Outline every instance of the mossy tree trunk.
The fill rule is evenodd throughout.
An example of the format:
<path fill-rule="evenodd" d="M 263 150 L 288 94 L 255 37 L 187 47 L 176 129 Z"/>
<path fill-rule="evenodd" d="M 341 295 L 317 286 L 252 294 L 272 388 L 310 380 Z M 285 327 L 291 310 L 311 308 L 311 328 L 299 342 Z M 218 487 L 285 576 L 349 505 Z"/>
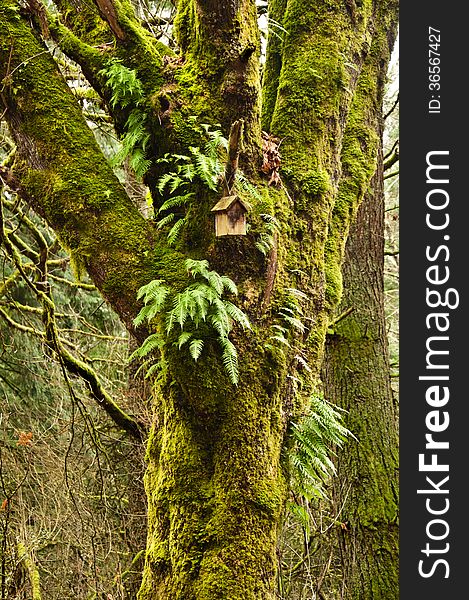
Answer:
<path fill-rule="evenodd" d="M 347 315 L 336 324 L 327 339 L 324 366 L 325 393 L 330 400 L 348 411 L 346 422 L 359 441 L 350 443 L 338 451 L 337 465 L 338 473 L 333 482 L 332 513 L 340 522 L 331 530 L 332 534 L 323 547 L 327 556 L 334 556 L 335 572 L 340 574 L 339 581 L 327 575 L 322 579 L 322 593 L 327 597 L 349 600 L 391 600 L 399 596 L 398 555 L 398 446 L 397 412 L 391 387 L 384 307 L 383 272 L 384 264 L 384 198 L 382 169 L 378 169 L 367 194 L 359 209 L 347 241 L 343 274 L 344 295 L 337 314 Z"/>
<path fill-rule="evenodd" d="M 388 60 L 396 23 L 396 3 L 383 1 L 308 3 L 297 0 L 273 0 L 271 9 L 287 32 L 268 49 L 262 98 L 260 70 L 260 42 L 254 1 L 179 0 L 175 25 L 180 56 L 154 39 L 136 18 L 129 0 L 97 0 L 78 13 L 72 2 L 57 2 L 64 16 L 51 16 L 46 27 L 36 2 L 28 4 L 31 15 L 12 0 L 0 0 L 0 68 L 2 109 L 18 148 L 12 173 L 6 175 L 51 225 L 134 335 L 143 340 L 147 332 L 131 325 L 139 307 L 135 292 L 151 279 L 164 279 L 174 294 L 188 283 L 184 258 L 207 258 L 216 270 L 235 279 L 240 291 L 238 305 L 249 315 L 254 332 L 233 334 L 239 357 L 239 384 L 234 386 L 224 372 L 216 342 L 208 343 L 197 363 L 170 342 L 162 350 L 163 373 L 154 387 L 154 422 L 147 448 L 148 537 L 144 575 L 138 600 L 272 600 L 275 596 L 276 548 L 278 530 L 288 491 L 288 475 L 280 458 L 289 422 L 307 408 L 308 394 L 317 386 L 328 321 L 341 296 L 340 265 L 352 215 L 360 203 L 376 165 L 379 138 L 367 116 L 367 102 Z M 136 110 L 149 137 L 145 150 L 149 166 L 144 176 L 157 209 L 163 200 L 155 186 L 163 168 L 159 160 L 166 152 L 188 154 L 197 141 L 189 124 L 192 114 L 202 123 L 220 123 L 226 136 L 234 120 L 245 120 L 242 168 L 263 198 L 250 216 L 252 228 L 246 237 L 215 239 L 210 209 L 221 196 L 194 183 L 194 197 L 186 210 L 187 223 L 183 237 L 172 246 L 165 233 L 139 214 L 99 150 L 76 101 L 42 40 L 48 34 L 81 69 L 106 106 L 118 132 L 125 134 L 131 112 Z M 272 346 L 272 329 L 293 288 L 300 292 L 309 328 L 282 352 Z M 266 130 L 282 138 L 282 187 L 269 187 L 261 169 L 261 112 Z M 138 101 L 115 102 L 105 74 L 112 59 L 133 70 L 141 85 Z M 260 212 L 274 215 L 282 226 L 267 260 L 254 245 L 262 226 Z M 311 366 L 304 392 L 293 394 L 291 379 L 306 359 Z M 344 160 L 343 151 L 346 128 L 357 138 Z M 338 194 L 344 175 L 348 181 L 345 195 Z"/>

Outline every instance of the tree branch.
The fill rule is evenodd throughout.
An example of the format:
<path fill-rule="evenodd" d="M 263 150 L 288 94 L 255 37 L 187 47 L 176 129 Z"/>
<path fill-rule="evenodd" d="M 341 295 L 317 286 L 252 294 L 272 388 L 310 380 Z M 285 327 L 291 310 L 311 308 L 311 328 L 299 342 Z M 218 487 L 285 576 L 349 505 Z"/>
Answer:
<path fill-rule="evenodd" d="M 48 345 L 56 354 L 66 369 L 72 374 L 77 375 L 86 382 L 93 398 L 116 424 L 136 439 L 142 442 L 144 426 L 129 416 L 117 406 L 102 385 L 95 371 L 89 364 L 73 355 L 65 346 L 59 335 L 55 315 L 55 306 L 48 292 L 49 284 L 45 281 L 34 283 L 27 277 L 18 252 L 11 242 L 4 226 L 3 211 L 3 206 L 0 201 L 0 237 L 13 263 L 25 282 L 30 288 L 42 306 L 41 314 L 45 329 L 45 333 L 33 327 L 23 325 L 10 317 L 7 312 L 0 307 L 0 316 L 12 327 L 24 333 L 32 334 Z"/>
<path fill-rule="evenodd" d="M 390 109 L 384 116 L 384 120 L 386 120 L 394 111 L 398 105 L 399 103 L 399 93 L 398 93 L 395 101 Z"/>
<path fill-rule="evenodd" d="M 82 115 L 77 102 L 50 55 L 25 22 L 19 19 L 15 11 L 0 13 L 0 80 L 4 82 L 1 98 L 17 149 L 15 175 L 22 195 L 28 197 L 36 211 L 44 217 L 56 232 L 63 246 L 71 252 L 78 264 L 84 265 L 97 287 L 113 306 L 129 329 L 133 333 L 133 318 L 138 312 L 136 293 L 139 287 L 158 276 L 159 269 L 164 268 L 166 278 L 165 259 L 178 254 L 167 246 L 165 237 L 158 236 L 151 223 L 145 220 L 134 206 L 100 150 Z M 21 79 L 16 83 L 17 71 L 12 73 L 21 64 Z M 136 334 L 144 339 L 146 333 L 143 329 Z M 175 271 L 175 277 L 181 276 Z"/>
<path fill-rule="evenodd" d="M 393 149 L 387 155 L 385 158 L 383 165 L 383 171 L 386 171 L 390 169 L 399 159 L 399 148 L 398 139 L 393 146 Z"/>
<path fill-rule="evenodd" d="M 238 167 L 239 158 L 242 147 L 242 141 L 244 122 L 241 118 L 233 123 L 230 130 L 228 148 L 228 159 L 225 168 L 223 184 L 224 192 L 224 196 L 229 196 L 233 185 Z"/>
<path fill-rule="evenodd" d="M 120 24 L 117 12 L 114 3 L 110 0 L 95 0 L 96 5 L 102 18 L 107 22 L 111 30 L 115 36 L 118 40 L 123 41 L 126 37 L 125 33 Z"/>

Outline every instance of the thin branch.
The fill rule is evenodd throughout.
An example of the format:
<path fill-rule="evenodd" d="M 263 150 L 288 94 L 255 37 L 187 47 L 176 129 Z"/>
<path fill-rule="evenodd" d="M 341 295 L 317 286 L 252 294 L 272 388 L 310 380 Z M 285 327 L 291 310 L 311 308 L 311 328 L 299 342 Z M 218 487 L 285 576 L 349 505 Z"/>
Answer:
<path fill-rule="evenodd" d="M 399 148 L 398 144 L 395 144 L 394 149 L 390 155 L 386 158 L 383 164 L 383 170 L 386 171 L 390 169 L 395 163 L 399 161 Z"/>
<path fill-rule="evenodd" d="M 113 420 L 116 424 L 139 441 L 143 439 L 143 426 L 120 409 L 105 390 L 93 368 L 82 360 L 72 355 L 65 347 L 66 341 L 60 339 L 56 322 L 55 306 L 50 296 L 50 284 L 46 281 L 41 281 L 40 287 L 32 282 L 27 276 L 18 250 L 12 243 L 4 226 L 3 205 L 0 201 L 0 237 L 6 250 L 25 282 L 42 305 L 42 315 L 45 328 L 45 333 L 15 321 L 0 307 L 0 316 L 12 326 L 25 333 L 29 333 L 39 337 L 53 350 L 57 353 L 61 362 L 69 372 L 79 376 L 87 383 L 92 396 L 97 402 Z"/>
<path fill-rule="evenodd" d="M 383 159 L 384 161 L 392 154 L 396 147 L 399 143 L 399 138 L 397 138 L 394 142 L 390 150 L 384 155 Z"/>
<path fill-rule="evenodd" d="M 77 281 L 77 282 L 69 280 L 65 278 L 50 274 L 49 278 L 53 280 L 67 285 L 73 288 L 78 288 L 89 291 L 95 291 L 98 289 L 92 284 L 88 284 Z"/>
<path fill-rule="evenodd" d="M 396 99 L 391 108 L 384 116 L 384 120 L 386 120 L 394 111 L 398 105 L 399 103 L 399 94 L 398 92 Z"/>
<path fill-rule="evenodd" d="M 225 168 L 223 184 L 224 192 L 224 196 L 229 196 L 233 185 L 238 167 L 239 158 L 242 148 L 242 141 L 244 126 L 244 121 L 241 119 L 234 122 L 231 127 L 229 136 L 228 159 Z"/>
<path fill-rule="evenodd" d="M 349 307 L 340 314 L 331 322 L 330 327 L 333 327 L 348 316 L 354 311 L 354 307 Z"/>
<path fill-rule="evenodd" d="M 383 179 L 386 180 L 396 176 L 399 175 L 399 170 L 395 171 L 391 173 L 389 173 L 385 175 L 384 175 Z"/>

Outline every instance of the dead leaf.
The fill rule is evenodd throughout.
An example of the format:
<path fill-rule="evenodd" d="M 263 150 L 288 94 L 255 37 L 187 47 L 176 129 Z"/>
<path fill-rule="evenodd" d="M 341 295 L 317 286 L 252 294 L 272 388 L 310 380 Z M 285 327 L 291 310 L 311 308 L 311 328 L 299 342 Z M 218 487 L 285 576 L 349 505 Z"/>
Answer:
<path fill-rule="evenodd" d="M 27 432 L 21 431 L 19 435 L 19 437 L 17 441 L 17 446 L 21 446 L 25 447 L 30 446 L 32 445 L 32 441 L 33 433 L 31 432 Z"/>

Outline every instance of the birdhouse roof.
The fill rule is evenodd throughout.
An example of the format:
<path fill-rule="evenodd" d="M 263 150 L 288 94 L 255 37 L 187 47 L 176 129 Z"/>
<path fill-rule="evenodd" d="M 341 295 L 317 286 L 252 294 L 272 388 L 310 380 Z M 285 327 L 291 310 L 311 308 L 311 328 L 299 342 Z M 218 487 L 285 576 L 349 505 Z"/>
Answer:
<path fill-rule="evenodd" d="M 231 195 L 233 196 L 228 196 L 221 198 L 217 204 L 211 209 L 212 212 L 216 212 L 227 211 L 236 201 L 240 203 L 243 208 L 248 212 L 251 208 L 249 203 L 243 200 L 237 195 Z"/>

